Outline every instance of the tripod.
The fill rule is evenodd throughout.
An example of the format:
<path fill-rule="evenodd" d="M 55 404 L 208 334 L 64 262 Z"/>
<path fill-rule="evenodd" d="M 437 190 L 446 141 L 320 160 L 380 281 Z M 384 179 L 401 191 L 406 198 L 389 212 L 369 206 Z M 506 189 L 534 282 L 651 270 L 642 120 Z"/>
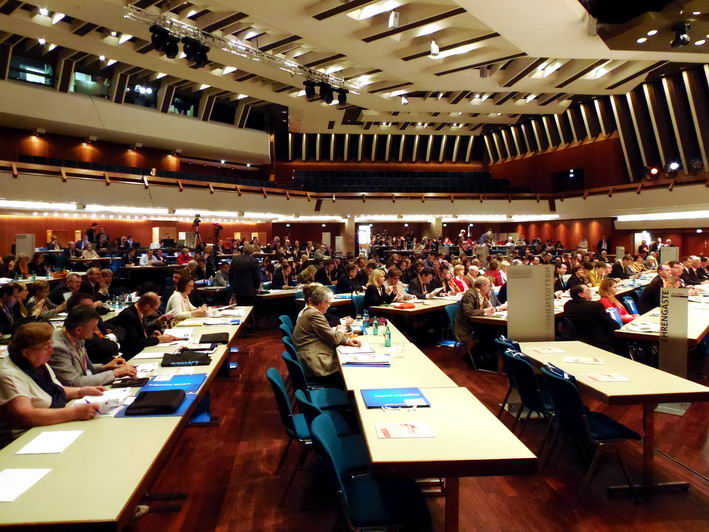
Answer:
<path fill-rule="evenodd" d="M 191 229 L 191 231 L 195 233 L 195 249 L 202 249 L 204 246 L 199 230 L 199 223 L 197 222 L 198 223 L 193 222 Z"/>

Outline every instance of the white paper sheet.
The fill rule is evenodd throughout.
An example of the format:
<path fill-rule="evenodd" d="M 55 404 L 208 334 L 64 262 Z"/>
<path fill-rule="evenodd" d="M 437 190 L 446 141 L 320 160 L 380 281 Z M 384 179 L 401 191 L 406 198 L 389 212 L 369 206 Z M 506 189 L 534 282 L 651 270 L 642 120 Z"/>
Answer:
<path fill-rule="evenodd" d="M 41 433 L 19 450 L 16 454 L 20 455 L 27 454 L 54 454 L 61 453 L 73 443 L 84 431 L 46 431 Z"/>
<path fill-rule="evenodd" d="M 360 347 L 352 346 L 337 346 L 337 352 L 343 355 L 362 354 L 372 354 L 376 351 L 368 344 L 363 342 Z"/>
<path fill-rule="evenodd" d="M 621 374 L 615 373 L 598 373 L 596 374 L 591 374 L 579 375 L 581 377 L 594 382 L 629 382 L 631 379 Z"/>
<path fill-rule="evenodd" d="M 170 331 L 179 330 L 183 327 L 187 327 L 202 326 L 205 322 L 207 318 L 188 318 L 179 322 L 179 329 L 170 329 Z M 173 334 L 173 336 L 178 336 L 173 333 L 167 333 L 167 330 L 165 334 Z"/>
<path fill-rule="evenodd" d="M 604 364 L 603 360 L 597 357 L 578 357 L 566 356 L 568 357 L 563 357 L 563 361 L 569 363 L 583 364 L 600 365 Z"/>
<path fill-rule="evenodd" d="M 191 338 L 193 334 L 193 328 L 185 327 L 181 327 L 177 328 L 165 329 L 164 334 L 173 336 L 178 339 L 182 339 L 187 340 Z M 199 324 L 203 323 L 202 319 Z"/>
<path fill-rule="evenodd" d="M 99 410 L 98 415 L 106 417 L 114 417 L 124 405 L 125 398 L 126 400 L 131 392 L 130 388 L 112 388 L 107 390 L 100 396 L 87 396 L 75 401 L 75 404 L 99 404 Z"/>
<path fill-rule="evenodd" d="M 0 502 L 12 502 L 16 499 L 51 471 L 51 469 L 5 469 L 0 472 Z"/>
<path fill-rule="evenodd" d="M 419 422 L 383 422 L 375 424 L 378 438 L 383 439 L 410 438 L 431 438 L 435 436 L 431 428 L 427 423 Z"/>
<path fill-rule="evenodd" d="M 532 348 L 529 350 L 533 352 L 533 353 L 538 354 L 548 354 L 561 353 L 565 352 L 563 349 L 555 347 L 547 346 L 542 346 L 544 347 Z"/>

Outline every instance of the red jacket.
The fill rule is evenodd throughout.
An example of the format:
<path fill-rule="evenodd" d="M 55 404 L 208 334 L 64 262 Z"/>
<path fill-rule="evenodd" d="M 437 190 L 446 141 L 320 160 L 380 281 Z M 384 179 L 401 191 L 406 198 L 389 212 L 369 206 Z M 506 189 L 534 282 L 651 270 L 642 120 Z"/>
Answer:
<path fill-rule="evenodd" d="M 619 302 L 617 305 L 613 305 L 613 304 L 608 298 L 604 297 L 599 300 L 605 308 L 611 308 L 615 306 L 619 312 L 619 313 L 624 324 L 630 322 L 634 320 L 634 316 L 628 313 L 624 305 Z"/>

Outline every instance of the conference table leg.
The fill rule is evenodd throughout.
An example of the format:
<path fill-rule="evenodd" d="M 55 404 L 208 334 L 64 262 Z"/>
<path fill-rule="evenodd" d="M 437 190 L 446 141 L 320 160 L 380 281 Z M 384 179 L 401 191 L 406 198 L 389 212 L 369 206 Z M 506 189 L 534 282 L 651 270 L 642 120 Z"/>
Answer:
<path fill-rule="evenodd" d="M 445 521 L 445 528 L 446 532 L 457 532 L 459 529 L 459 487 L 460 479 L 457 477 L 448 477 L 446 480 Z"/>
<path fill-rule="evenodd" d="M 688 482 L 671 482 L 655 483 L 654 459 L 655 447 L 655 437 L 654 416 L 657 403 L 653 402 L 643 403 L 643 432 L 642 443 L 643 447 L 642 468 L 642 484 L 634 486 L 636 493 L 649 497 L 654 493 L 668 491 L 686 491 L 690 488 Z M 611 486 L 607 489 L 609 494 L 618 495 L 624 495 L 633 494 L 631 487 L 627 485 L 621 486 Z"/>

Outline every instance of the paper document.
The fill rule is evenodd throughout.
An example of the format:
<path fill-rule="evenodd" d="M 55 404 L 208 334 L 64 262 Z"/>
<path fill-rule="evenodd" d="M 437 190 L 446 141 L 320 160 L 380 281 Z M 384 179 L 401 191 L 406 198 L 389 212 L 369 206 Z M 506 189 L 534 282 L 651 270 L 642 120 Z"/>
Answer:
<path fill-rule="evenodd" d="M 630 322 L 624 326 L 624 329 L 627 330 L 639 332 L 659 332 L 660 327 L 659 323 L 647 322 L 640 322 L 638 323 L 634 322 Z"/>
<path fill-rule="evenodd" d="M 630 379 L 621 374 L 615 373 L 598 373 L 596 374 L 591 374 L 579 375 L 582 377 L 594 382 L 629 382 Z"/>
<path fill-rule="evenodd" d="M 12 502 L 16 499 L 52 470 L 50 469 L 5 469 L 0 472 L 0 502 Z"/>
<path fill-rule="evenodd" d="M 550 354 L 561 353 L 566 352 L 562 349 L 557 347 L 546 346 L 541 347 L 531 348 L 530 349 L 531 352 L 537 354 Z"/>
<path fill-rule="evenodd" d="M 130 396 L 130 388 L 126 387 L 124 388 L 114 388 L 106 390 L 101 396 L 86 396 L 75 401 L 75 404 L 99 404 L 99 415 L 107 417 L 112 417 L 116 415 L 124 405 L 124 401 Z"/>
<path fill-rule="evenodd" d="M 387 366 L 390 365 L 390 356 L 387 354 L 344 354 L 340 355 L 341 364 L 348 365 L 383 365 Z"/>
<path fill-rule="evenodd" d="M 178 323 L 178 327 L 188 327 L 201 326 L 205 323 L 206 319 L 207 318 L 189 318 L 184 320 L 183 320 Z"/>
<path fill-rule="evenodd" d="M 16 454 L 50 454 L 61 453 L 84 432 L 80 430 L 78 431 L 46 431 L 41 433 L 19 450 Z"/>
<path fill-rule="evenodd" d="M 219 317 L 217 318 L 208 318 L 204 320 L 204 324 L 209 326 L 220 325 L 238 325 L 241 321 L 238 319 L 227 317 Z"/>
<path fill-rule="evenodd" d="M 429 424 L 421 422 L 381 422 L 375 424 L 378 438 L 383 439 L 406 438 L 433 438 L 435 436 Z"/>
<path fill-rule="evenodd" d="M 360 347 L 352 346 L 338 346 L 337 349 L 338 353 L 342 355 L 363 354 L 372 354 L 376 352 L 370 345 L 363 342 Z"/>
<path fill-rule="evenodd" d="M 230 310 L 226 310 L 220 311 L 220 315 L 222 316 L 229 317 L 242 317 L 246 314 L 244 309 L 228 309 Z"/>
<path fill-rule="evenodd" d="M 597 357 L 574 357 L 568 356 L 563 358 L 564 362 L 580 364 L 585 364 L 600 365 L 605 364 L 603 360 Z"/>
<path fill-rule="evenodd" d="M 193 329 L 186 327 L 181 327 L 179 328 L 172 328 L 164 330 L 164 334 L 173 336 L 175 338 L 187 340 L 191 338 L 193 334 Z"/>
<path fill-rule="evenodd" d="M 159 367 L 159 363 L 146 363 L 144 364 L 140 364 L 136 365 L 137 371 L 136 378 L 144 378 L 149 376 Z"/>

